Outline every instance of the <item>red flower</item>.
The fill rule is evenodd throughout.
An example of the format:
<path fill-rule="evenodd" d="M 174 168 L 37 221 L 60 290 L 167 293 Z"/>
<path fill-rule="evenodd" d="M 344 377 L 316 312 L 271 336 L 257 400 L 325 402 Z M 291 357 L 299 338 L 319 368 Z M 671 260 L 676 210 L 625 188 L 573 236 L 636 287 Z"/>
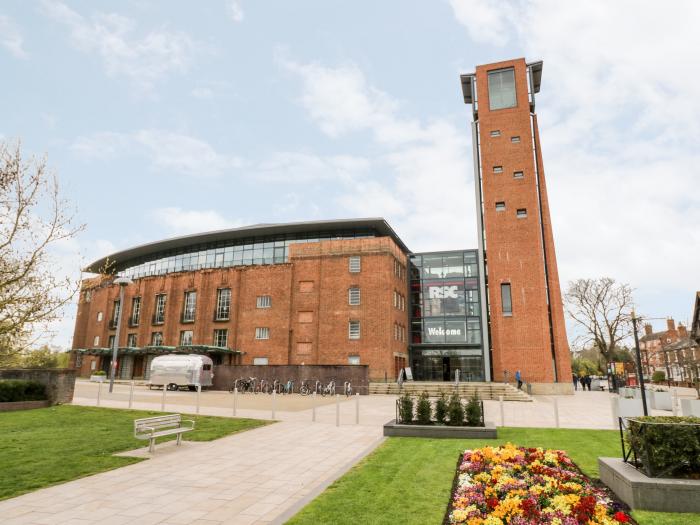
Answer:
<path fill-rule="evenodd" d="M 594 496 L 586 496 L 581 498 L 575 506 L 573 510 L 578 521 L 584 523 L 588 522 L 593 515 L 595 510 L 596 500 Z"/>
<path fill-rule="evenodd" d="M 613 516 L 615 520 L 621 523 L 627 523 L 630 521 L 630 517 L 622 511 L 617 511 Z"/>
<path fill-rule="evenodd" d="M 496 498 L 492 497 L 493 498 L 489 498 L 486 502 L 488 507 L 492 509 L 493 509 L 498 506 L 499 502 L 500 501 Z"/>

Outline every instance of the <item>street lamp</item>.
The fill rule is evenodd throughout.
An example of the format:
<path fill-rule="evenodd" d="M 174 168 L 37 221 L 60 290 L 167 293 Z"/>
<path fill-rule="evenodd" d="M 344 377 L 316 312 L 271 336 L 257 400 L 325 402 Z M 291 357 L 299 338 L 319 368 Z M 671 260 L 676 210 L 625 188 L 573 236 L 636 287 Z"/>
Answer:
<path fill-rule="evenodd" d="M 636 361 L 637 369 L 637 376 L 638 376 L 644 416 L 648 416 L 648 412 L 645 389 L 643 372 L 637 330 L 637 323 L 638 319 L 633 308 L 631 318 L 633 324 L 633 328 L 635 344 Z"/>
<path fill-rule="evenodd" d="M 120 288 L 119 295 L 119 309 L 117 321 L 115 337 L 113 343 L 112 361 L 110 367 L 110 377 L 109 392 L 112 393 L 115 378 L 118 355 L 118 349 L 121 324 L 124 308 L 124 288 L 134 282 L 129 277 L 119 277 L 113 281 L 113 284 L 118 284 Z"/>

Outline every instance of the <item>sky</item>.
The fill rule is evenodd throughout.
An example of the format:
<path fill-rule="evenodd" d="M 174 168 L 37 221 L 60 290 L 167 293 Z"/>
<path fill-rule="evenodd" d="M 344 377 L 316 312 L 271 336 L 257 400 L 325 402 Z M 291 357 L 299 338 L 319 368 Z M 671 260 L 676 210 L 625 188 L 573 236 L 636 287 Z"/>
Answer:
<path fill-rule="evenodd" d="M 637 310 L 648 317 L 689 320 L 695 291 L 700 289 L 700 76 L 696 65 L 700 39 L 700 3 L 691 0 L 669 3 L 625 1 L 354 0 L 268 0 L 80 2 L 6 0 L 0 6 L 0 61 L 3 95 L 0 99 L 0 139 L 21 141 L 26 155 L 46 155 L 65 195 L 75 204 L 86 229 L 73 240 L 55 247 L 56 271 L 77 275 L 81 266 L 119 249 L 172 236 L 258 223 L 384 216 L 413 252 L 477 247 L 469 107 L 463 103 L 459 74 L 473 72 L 476 65 L 517 57 L 545 61 L 537 109 L 562 288 L 572 279 L 607 276 L 634 286 Z M 70 307 L 55 328 L 54 344 L 70 348 L 75 308 Z"/>

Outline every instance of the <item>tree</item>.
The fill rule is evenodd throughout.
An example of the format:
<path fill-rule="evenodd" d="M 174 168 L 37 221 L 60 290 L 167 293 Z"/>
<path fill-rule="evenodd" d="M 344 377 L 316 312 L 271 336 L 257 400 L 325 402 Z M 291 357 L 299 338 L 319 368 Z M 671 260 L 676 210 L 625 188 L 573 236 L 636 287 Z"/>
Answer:
<path fill-rule="evenodd" d="M 577 357 L 572 360 L 572 369 L 578 376 L 593 375 L 597 375 L 601 373 L 599 365 L 597 362 L 590 359 L 579 357 Z"/>
<path fill-rule="evenodd" d="M 56 245 L 74 237 L 85 225 L 75 225 L 75 215 L 69 203 L 61 197 L 56 176 L 48 170 L 46 158 L 23 158 L 19 142 L 12 144 L 0 140 L 0 367 L 3 361 L 11 361 L 13 355 L 29 347 L 32 341 L 31 336 L 59 317 L 64 306 L 70 302 L 79 288 L 79 279 L 57 275 L 51 252 Z"/>
<path fill-rule="evenodd" d="M 617 352 L 623 348 L 622 342 L 632 334 L 631 314 L 633 302 L 631 286 L 623 283 L 618 283 L 612 278 L 604 277 L 597 279 L 579 279 L 570 283 L 565 296 L 565 300 L 568 314 L 576 323 L 582 327 L 584 332 L 580 338 L 584 346 L 591 346 L 599 351 L 606 362 L 613 360 Z"/>

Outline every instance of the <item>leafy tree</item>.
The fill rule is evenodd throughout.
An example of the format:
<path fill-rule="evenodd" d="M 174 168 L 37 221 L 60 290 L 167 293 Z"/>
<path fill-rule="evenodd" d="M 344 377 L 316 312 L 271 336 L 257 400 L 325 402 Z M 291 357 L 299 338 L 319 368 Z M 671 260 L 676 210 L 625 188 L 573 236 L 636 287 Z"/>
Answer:
<path fill-rule="evenodd" d="M 462 426 L 464 422 L 464 408 L 462 405 L 461 400 L 457 391 L 455 390 L 451 395 L 449 399 L 448 406 L 448 414 L 449 420 L 448 425 L 453 426 Z"/>
<path fill-rule="evenodd" d="M 652 375 L 652 382 L 656 383 L 665 381 L 666 377 L 664 371 L 655 371 Z"/>
<path fill-rule="evenodd" d="M 437 400 L 435 404 L 435 418 L 438 423 L 445 423 L 448 411 L 448 404 L 444 393 L 441 393 L 440 397 Z"/>
<path fill-rule="evenodd" d="M 428 392 L 423 392 L 419 397 L 416 409 L 416 418 L 418 423 L 422 425 L 429 425 L 431 422 L 431 404 L 429 398 Z"/>
<path fill-rule="evenodd" d="M 466 420 L 468 426 L 481 426 L 481 420 L 482 412 L 480 400 L 477 392 L 475 392 L 468 402 L 466 408 Z"/>
<path fill-rule="evenodd" d="M 586 358 L 574 358 L 572 361 L 572 368 L 575 373 L 579 376 L 590 375 L 598 375 L 600 371 L 598 363 Z"/>
<path fill-rule="evenodd" d="M 406 392 L 399 399 L 399 423 L 404 424 L 411 424 L 413 421 L 413 415 L 414 401 L 411 395 Z"/>

